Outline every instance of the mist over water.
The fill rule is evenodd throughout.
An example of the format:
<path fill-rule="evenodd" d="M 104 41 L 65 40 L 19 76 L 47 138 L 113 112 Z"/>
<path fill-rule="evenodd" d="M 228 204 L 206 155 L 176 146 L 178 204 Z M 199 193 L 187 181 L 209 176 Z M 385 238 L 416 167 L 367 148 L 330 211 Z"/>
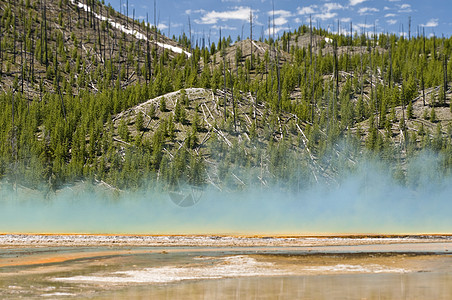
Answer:
<path fill-rule="evenodd" d="M 50 194 L 24 189 L 13 190 L 9 184 L 0 184 L 0 233 L 96 233 L 129 234 L 328 234 L 351 233 L 450 233 L 452 229 L 452 179 L 437 172 L 438 157 L 423 155 L 407 164 L 406 184 L 398 184 L 389 171 L 371 162 L 360 163 L 356 169 L 340 179 L 339 183 L 321 183 L 296 191 L 288 191 L 276 186 L 271 187 L 249 186 L 243 191 L 223 192 L 211 186 L 205 188 L 200 202 L 190 207 L 180 207 L 174 204 L 167 193 L 158 188 L 146 190 L 116 192 L 101 186 L 79 183 Z"/>

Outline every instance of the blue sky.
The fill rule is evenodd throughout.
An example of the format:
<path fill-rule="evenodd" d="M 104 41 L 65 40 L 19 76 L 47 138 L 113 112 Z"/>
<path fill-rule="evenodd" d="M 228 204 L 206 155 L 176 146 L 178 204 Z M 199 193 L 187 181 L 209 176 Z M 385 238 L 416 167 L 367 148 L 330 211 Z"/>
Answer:
<path fill-rule="evenodd" d="M 196 0 L 166 1 L 156 0 L 158 26 L 165 35 L 178 35 L 185 31 L 188 36 L 190 18 L 192 37 L 194 41 L 203 37 L 216 42 L 219 36 L 219 29 L 222 28 L 223 34 L 230 35 L 234 41 L 242 33 L 245 38 L 250 36 L 249 23 L 250 10 L 253 10 L 253 36 L 256 40 L 263 35 L 268 36 L 268 27 L 269 17 L 273 18 L 272 7 L 274 3 L 274 15 L 276 35 L 281 34 L 285 31 L 292 30 L 303 24 L 309 24 L 310 15 L 314 25 L 318 25 L 333 32 L 337 32 L 339 19 L 342 33 L 350 28 L 350 22 L 353 22 L 353 31 L 361 32 L 365 27 L 367 31 L 373 31 L 375 26 L 377 32 L 387 32 L 408 35 L 408 21 L 411 16 L 411 34 L 416 35 L 419 27 L 421 34 L 423 27 L 427 36 L 433 35 L 450 37 L 452 30 L 452 0 L 338 0 L 334 1 L 322 0 L 273 0 L 209 0 Z M 134 8 L 136 18 L 145 19 L 148 12 L 150 22 L 154 23 L 154 0 L 129 0 L 129 13 L 131 17 Z M 106 0 L 118 11 L 121 4 L 125 7 L 126 0 Z"/>

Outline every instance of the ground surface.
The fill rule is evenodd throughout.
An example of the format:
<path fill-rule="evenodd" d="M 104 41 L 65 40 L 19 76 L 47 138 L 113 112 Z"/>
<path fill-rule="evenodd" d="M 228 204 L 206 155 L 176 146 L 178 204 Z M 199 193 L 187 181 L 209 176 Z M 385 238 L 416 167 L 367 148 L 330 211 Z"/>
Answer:
<path fill-rule="evenodd" d="M 59 298 L 120 299 L 124 298 L 139 299 L 147 298 L 162 299 L 271 299 L 450 299 L 452 292 L 452 236 L 386 236 L 282 237 L 192 236 L 41 235 L 10 235 L 0 235 L 0 298 Z"/>

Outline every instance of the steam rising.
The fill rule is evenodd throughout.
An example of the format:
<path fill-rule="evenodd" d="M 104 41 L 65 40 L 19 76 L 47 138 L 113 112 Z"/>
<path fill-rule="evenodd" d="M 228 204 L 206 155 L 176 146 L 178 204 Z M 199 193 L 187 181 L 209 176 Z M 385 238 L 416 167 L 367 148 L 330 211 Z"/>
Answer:
<path fill-rule="evenodd" d="M 46 196 L 43 192 L 21 189 L 14 190 L 7 184 L 0 184 L 0 230 L 7 233 L 28 232 L 62 233 L 175 234 L 258 234 L 385 233 L 446 233 L 452 231 L 452 219 L 450 215 L 452 208 L 452 179 L 437 172 L 438 158 L 426 154 L 411 161 L 407 168 L 406 184 L 396 183 L 390 172 L 371 163 L 363 163 L 347 176 L 343 177 L 339 184 L 319 184 L 294 192 L 274 187 L 248 186 L 244 191 L 222 192 L 213 187 L 206 187 L 200 202 L 190 207 L 179 207 L 170 200 L 168 193 L 158 188 L 137 191 L 115 192 L 104 187 L 79 183 Z"/>

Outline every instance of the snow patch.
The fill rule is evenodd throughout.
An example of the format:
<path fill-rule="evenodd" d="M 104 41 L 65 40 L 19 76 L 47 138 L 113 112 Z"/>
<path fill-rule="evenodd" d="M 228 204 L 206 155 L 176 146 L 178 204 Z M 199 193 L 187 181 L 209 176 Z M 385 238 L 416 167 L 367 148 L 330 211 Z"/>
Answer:
<path fill-rule="evenodd" d="M 94 13 L 94 16 L 102 21 L 107 21 L 115 28 L 129 35 L 132 35 L 141 40 L 148 41 L 147 37 L 143 34 L 136 30 L 132 30 L 121 24 L 115 22 L 113 19 Z M 176 53 L 184 53 L 190 58 L 192 54 L 186 51 L 181 48 L 167 44 L 151 41 L 164 49 L 168 49 Z M 88 12 L 91 12 L 91 9 L 85 4 L 80 3 L 74 0 L 70 0 L 72 4 L 79 7 Z"/>

